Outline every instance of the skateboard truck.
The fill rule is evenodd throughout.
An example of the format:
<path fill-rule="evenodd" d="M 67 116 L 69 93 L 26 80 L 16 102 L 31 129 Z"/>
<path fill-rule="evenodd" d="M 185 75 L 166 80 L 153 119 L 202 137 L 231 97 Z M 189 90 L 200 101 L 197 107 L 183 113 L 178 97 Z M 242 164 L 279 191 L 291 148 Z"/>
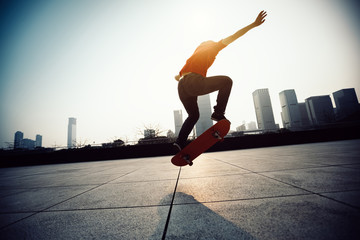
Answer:
<path fill-rule="evenodd" d="M 208 129 L 204 132 L 188 145 L 171 158 L 171 163 L 177 166 L 181 167 L 187 165 L 192 166 L 195 159 L 215 144 L 219 142 L 224 141 L 226 135 L 229 131 L 230 127 L 230 123 L 227 119 L 222 119 Z"/>
<path fill-rule="evenodd" d="M 188 154 L 182 157 L 189 165 L 190 166 L 194 165 L 192 164 L 194 163 L 190 160 L 190 156 Z"/>
<path fill-rule="evenodd" d="M 220 140 L 222 139 L 222 138 L 219 132 L 218 131 L 214 131 L 212 135 L 216 138 Z"/>

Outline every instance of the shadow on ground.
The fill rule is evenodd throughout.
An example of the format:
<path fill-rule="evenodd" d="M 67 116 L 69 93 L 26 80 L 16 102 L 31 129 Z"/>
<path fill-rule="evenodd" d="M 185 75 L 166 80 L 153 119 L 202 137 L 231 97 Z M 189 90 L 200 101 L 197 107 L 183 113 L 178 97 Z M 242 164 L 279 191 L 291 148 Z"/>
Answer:
<path fill-rule="evenodd" d="M 196 200 L 193 196 L 180 192 L 176 192 L 175 198 L 177 199 L 177 202 L 184 202 L 184 204 L 174 204 L 172 210 L 168 228 L 166 232 L 166 239 L 247 239 L 256 239 L 245 231 Z M 163 235 L 165 226 L 168 216 L 168 208 L 159 208 L 158 213 L 161 219 L 154 234 L 149 239 L 159 239 L 159 237 Z M 161 200 L 159 205 L 163 205 L 168 202 L 172 198 L 172 194 L 169 194 Z"/>

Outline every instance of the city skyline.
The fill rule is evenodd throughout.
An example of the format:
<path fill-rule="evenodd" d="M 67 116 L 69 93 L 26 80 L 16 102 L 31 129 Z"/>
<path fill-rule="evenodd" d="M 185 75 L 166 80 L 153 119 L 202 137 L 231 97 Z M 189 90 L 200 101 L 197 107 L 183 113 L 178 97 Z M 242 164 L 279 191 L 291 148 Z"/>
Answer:
<path fill-rule="evenodd" d="M 281 127 L 296 131 L 301 130 L 305 130 L 314 127 L 333 122 L 337 119 L 347 117 L 355 112 L 360 110 L 360 105 L 354 88 L 339 89 L 331 94 L 318 96 L 313 96 L 306 98 L 304 102 L 298 102 L 295 89 L 289 89 L 279 92 L 279 101 L 282 111 L 279 113 L 282 120 Z M 243 120 L 241 125 L 237 126 L 231 126 L 231 131 L 258 130 L 268 130 L 272 131 L 277 130 L 280 123 L 273 122 L 274 116 L 269 90 L 267 89 L 258 89 L 253 92 L 254 110 L 256 116 L 257 109 L 261 112 L 260 108 L 264 105 L 266 110 L 260 114 L 260 120 L 247 122 Z M 209 124 L 214 121 L 210 120 L 211 109 L 211 105 L 208 93 L 200 99 L 199 103 L 200 119 L 202 115 L 203 122 Z M 67 148 L 73 148 L 77 147 L 76 134 L 76 118 L 68 117 L 67 144 Z M 173 119 L 174 125 L 173 129 L 157 129 L 158 132 L 174 131 L 174 136 L 177 137 L 176 133 L 180 130 L 183 122 L 182 115 L 182 110 L 173 110 Z M 21 131 L 16 131 L 14 139 L 14 148 L 19 147 L 24 135 Z M 42 146 L 42 136 L 37 134 L 34 142 L 34 146 Z M 265 119 L 270 120 L 271 124 L 266 127 L 259 126 L 259 121 L 261 122 Z M 152 129 L 144 129 L 144 138 L 151 136 L 150 131 L 156 131 Z M 212 125 L 207 126 L 200 126 L 199 130 L 205 130 Z M 325 120 L 323 114 L 324 108 L 327 112 Z M 64 148 L 64 146 L 53 146 L 56 148 Z M 195 125 L 194 129 L 197 137 L 197 130 Z M 272 116 L 263 116 L 263 114 Z M 251 124 L 256 124 L 255 127 Z M 140 139 L 135 139 L 134 142 Z"/>
<path fill-rule="evenodd" d="M 28 138 L 24 138 L 24 133 L 20 131 L 17 131 L 14 135 L 13 149 L 24 149 L 33 150 L 37 148 L 42 148 L 42 136 L 36 133 L 35 140 L 33 140 Z"/>
<path fill-rule="evenodd" d="M 219 53 L 215 62 L 208 71 L 208 75 L 228 75 L 234 81 L 225 116 L 231 120 L 233 130 L 244 121 L 249 122 L 256 120 L 251 94 L 255 89 L 268 88 L 272 102 L 275 122 L 281 124 L 281 107 L 278 101 L 278 93 L 284 89 L 296 89 L 299 102 L 304 102 L 307 97 L 329 94 L 340 89 L 354 88 L 358 94 L 360 90 L 360 57 L 358 53 L 360 48 L 360 36 L 358 8 L 354 1 L 323 0 L 311 1 L 279 0 L 275 2 L 256 0 L 248 3 L 231 0 L 225 0 L 219 5 L 217 1 L 137 1 L 95 1 L 84 4 L 80 1 L 26 1 L 15 0 L 4 3 L 0 16 L 1 49 L 0 64 L 0 147 L 6 148 L 8 142 L 12 143 L 15 131 L 21 130 L 31 136 L 40 133 L 43 137 L 43 146 L 67 146 L 67 118 L 74 115 L 79 121 L 77 132 L 78 141 L 97 144 L 119 139 L 135 140 L 139 138 L 136 130 L 147 124 L 158 125 L 164 130 L 174 129 L 173 110 L 177 109 L 186 114 L 177 95 L 177 83 L 173 78 L 179 71 L 199 43 L 208 40 L 218 41 L 252 22 L 261 10 L 266 10 L 268 14 L 266 21 L 261 27 L 254 29 Z M 210 95 L 211 103 L 216 103 L 216 92 Z M 178 19 L 179 12 L 183 17 Z"/>

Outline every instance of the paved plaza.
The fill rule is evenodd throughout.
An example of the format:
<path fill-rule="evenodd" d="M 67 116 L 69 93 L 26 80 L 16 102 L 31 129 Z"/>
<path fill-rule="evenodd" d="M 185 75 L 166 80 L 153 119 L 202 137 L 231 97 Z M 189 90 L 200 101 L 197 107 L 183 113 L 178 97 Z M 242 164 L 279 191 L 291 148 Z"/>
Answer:
<path fill-rule="evenodd" d="M 193 166 L 177 167 L 170 163 L 171 156 L 148 158 L 34 166 L 0 169 L 0 239 L 7 239 L 259 239 L 360 239 L 360 140 L 341 141 L 210 153 L 205 153 L 195 160 Z"/>

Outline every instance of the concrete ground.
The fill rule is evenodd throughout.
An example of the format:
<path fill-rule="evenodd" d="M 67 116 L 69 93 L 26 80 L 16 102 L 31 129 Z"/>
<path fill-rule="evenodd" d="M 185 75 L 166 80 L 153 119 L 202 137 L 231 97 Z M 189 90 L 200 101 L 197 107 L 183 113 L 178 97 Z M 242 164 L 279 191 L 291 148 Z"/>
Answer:
<path fill-rule="evenodd" d="M 203 154 L 195 160 L 194 165 L 180 168 L 173 166 L 170 162 L 170 157 L 164 157 L 111 161 L 49 165 L 0 169 L 0 239 L 200 239 L 360 239 L 360 140 L 343 141 L 221 152 Z"/>

